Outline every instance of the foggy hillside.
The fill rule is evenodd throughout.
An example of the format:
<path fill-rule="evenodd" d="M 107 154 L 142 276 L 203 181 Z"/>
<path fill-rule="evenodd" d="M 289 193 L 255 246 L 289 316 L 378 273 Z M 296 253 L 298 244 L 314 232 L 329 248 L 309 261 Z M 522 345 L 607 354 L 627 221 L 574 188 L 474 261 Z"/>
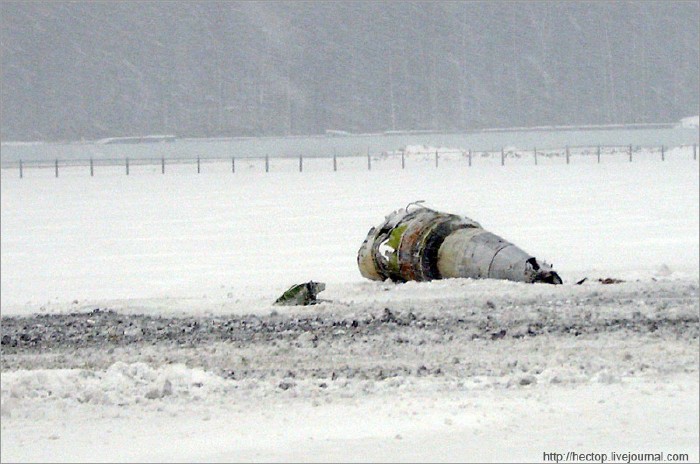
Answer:
<path fill-rule="evenodd" d="M 462 131 L 490 127 L 579 124 L 666 122 L 697 114 L 699 105 L 699 2 L 156 2 L 4 2 L 0 3 L 2 103 L 1 126 L 2 140 L 76 140 L 110 136 L 164 133 L 193 136 L 279 135 L 324 133 L 327 129 L 355 132 L 430 129 Z"/>

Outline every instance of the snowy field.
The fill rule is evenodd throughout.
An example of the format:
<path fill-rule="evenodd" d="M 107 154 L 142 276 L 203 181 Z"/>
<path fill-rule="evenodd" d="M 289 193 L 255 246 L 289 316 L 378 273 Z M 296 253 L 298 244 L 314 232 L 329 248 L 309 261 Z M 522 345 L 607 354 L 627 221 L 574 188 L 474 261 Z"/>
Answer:
<path fill-rule="evenodd" d="M 437 169 L 430 154 L 412 157 L 403 171 L 394 158 L 375 159 L 369 172 L 364 158 L 333 173 L 325 160 L 309 160 L 300 174 L 293 159 L 266 172 L 253 162 L 233 174 L 223 166 L 208 165 L 199 176 L 188 165 L 174 166 L 164 175 L 154 166 L 134 166 L 128 177 L 118 168 L 105 168 L 91 178 L 83 167 L 54 178 L 51 169 L 30 171 L 23 179 L 3 169 L 1 189 L 2 461 L 511 461 L 542 462 L 548 453 L 611 453 L 662 453 L 665 463 L 686 455 L 690 463 L 699 460 L 698 389 L 699 166 L 687 149 L 671 149 L 662 163 L 656 154 L 596 162 L 594 158 L 542 158 L 535 167 L 531 155 L 475 159 L 471 168 L 464 159 L 442 155 Z M 542 260 L 552 263 L 565 282 L 556 286 L 459 279 L 399 285 L 362 279 L 356 265 L 356 253 L 370 227 L 380 223 L 385 215 L 418 199 L 439 210 L 468 216 Z M 290 285 L 310 280 L 326 282 L 322 305 L 293 308 L 271 305 Z M 597 279 L 620 278 L 621 284 L 604 285 Z"/>

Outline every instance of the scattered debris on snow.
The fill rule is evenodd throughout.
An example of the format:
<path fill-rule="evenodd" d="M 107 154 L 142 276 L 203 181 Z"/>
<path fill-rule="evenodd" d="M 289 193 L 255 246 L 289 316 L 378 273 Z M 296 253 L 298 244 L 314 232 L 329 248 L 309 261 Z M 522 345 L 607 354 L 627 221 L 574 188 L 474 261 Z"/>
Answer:
<path fill-rule="evenodd" d="M 622 283 L 625 281 L 621 279 L 606 277 L 608 278 L 599 278 L 598 281 L 603 284 L 615 284 Z"/>

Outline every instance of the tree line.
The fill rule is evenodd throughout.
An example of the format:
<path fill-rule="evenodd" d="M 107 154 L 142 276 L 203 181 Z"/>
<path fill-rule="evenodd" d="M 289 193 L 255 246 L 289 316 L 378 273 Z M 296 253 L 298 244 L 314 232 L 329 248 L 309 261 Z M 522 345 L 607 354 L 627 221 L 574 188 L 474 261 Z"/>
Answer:
<path fill-rule="evenodd" d="M 697 113 L 699 105 L 698 1 L 622 2 L 320 2 L 25 2 L 3 1 L 0 6 L 2 52 L 1 133 L 3 140 L 74 140 L 161 133 L 195 137 L 323 134 L 330 130 L 365 132 L 412 130 L 470 131 L 488 127 L 623 123 L 668 122 Z"/>

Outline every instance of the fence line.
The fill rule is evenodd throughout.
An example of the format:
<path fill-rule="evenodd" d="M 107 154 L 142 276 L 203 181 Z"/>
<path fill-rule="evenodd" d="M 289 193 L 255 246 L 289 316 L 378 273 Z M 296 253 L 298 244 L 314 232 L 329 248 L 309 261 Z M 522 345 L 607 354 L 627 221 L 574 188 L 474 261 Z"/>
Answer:
<path fill-rule="evenodd" d="M 595 146 L 581 145 L 566 146 L 562 148 L 523 150 L 503 147 L 498 150 L 448 150 L 430 149 L 408 152 L 401 150 L 373 154 L 376 161 L 400 157 L 400 167 L 405 170 L 408 157 L 423 157 L 424 162 L 434 155 L 434 167 L 440 168 L 440 159 L 450 160 L 446 155 L 457 155 L 462 159 L 466 158 L 471 168 L 473 155 L 480 153 L 484 156 L 496 157 L 500 150 L 500 166 L 506 166 L 508 157 L 518 157 L 518 159 L 531 152 L 536 166 L 543 157 L 564 156 L 566 164 L 570 164 L 572 156 L 585 157 L 595 154 L 597 163 L 601 163 L 601 155 L 627 155 L 629 162 L 633 162 L 633 153 L 646 154 L 660 153 L 660 160 L 665 162 L 669 147 L 662 145 L 651 147 L 628 145 L 599 145 Z M 25 178 L 28 169 L 54 168 L 55 177 L 59 177 L 59 167 L 89 167 L 90 177 L 95 176 L 96 167 L 107 167 L 124 166 L 126 176 L 130 174 L 131 166 L 160 166 L 162 175 L 166 173 L 166 164 L 173 165 L 196 164 L 197 174 L 202 173 L 202 165 L 231 160 L 231 173 L 236 173 L 236 157 L 209 157 L 175 158 L 167 159 L 162 156 L 157 158 L 146 157 L 138 158 L 117 158 L 61 159 L 34 161 L 21 159 L 17 162 L 3 163 L 2 169 L 18 169 L 20 178 Z M 335 152 L 331 155 L 306 157 L 307 160 L 332 160 L 332 171 L 338 171 L 338 158 L 348 160 L 361 158 L 366 155 L 362 154 L 338 157 Z M 281 160 L 292 160 L 294 157 L 265 155 L 264 157 L 239 157 L 238 159 L 251 161 L 263 159 L 265 172 L 271 172 L 270 159 Z M 672 148 L 685 149 L 692 147 L 692 159 L 697 160 L 698 145 L 681 145 Z M 372 170 L 373 155 L 368 147 L 367 154 L 367 170 Z M 301 153 L 298 157 L 298 171 L 303 172 L 305 158 Z"/>

